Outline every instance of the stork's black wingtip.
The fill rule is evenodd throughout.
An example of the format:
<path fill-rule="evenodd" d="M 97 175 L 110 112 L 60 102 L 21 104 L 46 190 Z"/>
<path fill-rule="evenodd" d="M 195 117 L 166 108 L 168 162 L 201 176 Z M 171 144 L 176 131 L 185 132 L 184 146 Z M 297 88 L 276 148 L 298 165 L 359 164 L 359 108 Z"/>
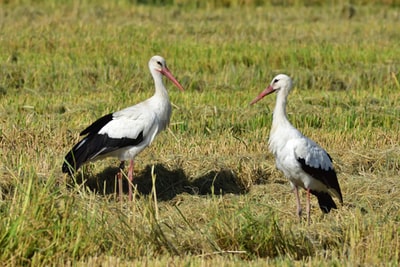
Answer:
<path fill-rule="evenodd" d="M 65 162 L 62 166 L 62 171 L 63 173 L 67 173 L 69 176 L 73 176 L 74 172 L 75 174 L 75 169 L 73 167 L 66 163 Z"/>

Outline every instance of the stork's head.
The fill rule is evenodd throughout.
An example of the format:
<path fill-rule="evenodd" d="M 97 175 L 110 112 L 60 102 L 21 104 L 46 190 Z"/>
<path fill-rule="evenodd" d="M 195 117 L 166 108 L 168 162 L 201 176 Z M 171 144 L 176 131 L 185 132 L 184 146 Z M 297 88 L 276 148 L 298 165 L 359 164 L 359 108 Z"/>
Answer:
<path fill-rule="evenodd" d="M 165 59 L 163 57 L 156 55 L 152 57 L 149 62 L 149 67 L 151 70 L 155 70 L 159 72 L 162 72 L 163 69 L 167 67 Z"/>
<path fill-rule="evenodd" d="M 284 74 L 279 74 L 273 78 L 269 86 L 262 91 L 250 104 L 254 104 L 260 100 L 265 96 L 274 92 L 277 92 L 282 91 L 287 95 L 290 91 L 292 87 L 292 80 L 288 75 Z"/>
<path fill-rule="evenodd" d="M 161 56 L 155 55 L 150 60 L 148 64 L 150 70 L 154 78 L 157 73 L 160 73 L 165 76 L 169 79 L 182 91 L 184 91 L 183 87 L 180 84 L 168 69 L 165 59 Z"/>

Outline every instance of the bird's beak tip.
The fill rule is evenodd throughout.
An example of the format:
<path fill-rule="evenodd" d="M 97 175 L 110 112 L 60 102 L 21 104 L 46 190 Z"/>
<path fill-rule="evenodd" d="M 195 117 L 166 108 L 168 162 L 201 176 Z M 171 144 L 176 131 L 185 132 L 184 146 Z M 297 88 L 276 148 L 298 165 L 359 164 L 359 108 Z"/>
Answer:
<path fill-rule="evenodd" d="M 252 100 L 249 104 L 249 106 L 252 106 L 253 105 L 261 99 L 262 98 L 257 97 L 256 98 Z"/>

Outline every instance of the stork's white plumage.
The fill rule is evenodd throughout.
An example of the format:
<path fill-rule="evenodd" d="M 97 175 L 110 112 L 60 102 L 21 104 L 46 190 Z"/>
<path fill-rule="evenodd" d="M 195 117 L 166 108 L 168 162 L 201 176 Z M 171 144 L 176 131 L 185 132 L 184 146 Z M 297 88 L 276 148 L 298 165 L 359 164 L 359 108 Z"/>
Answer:
<path fill-rule="evenodd" d="M 62 172 L 72 174 L 84 163 L 108 157 L 117 157 L 121 162 L 120 169 L 123 169 L 125 160 L 130 160 L 130 165 L 128 171 L 128 179 L 130 180 L 129 191 L 129 199 L 132 199 L 132 185 L 134 157 L 145 148 L 151 144 L 157 134 L 166 128 L 170 120 L 171 112 L 171 106 L 168 93 L 163 83 L 162 76 L 164 75 L 168 78 L 183 92 L 183 88 L 171 73 L 167 67 L 165 59 L 160 56 L 153 56 L 148 63 L 149 68 L 155 84 L 155 94 L 148 99 L 135 105 L 113 113 L 105 115 L 96 121 L 80 133 L 81 136 L 86 135 L 83 139 L 76 144 L 66 156 L 62 168 Z M 122 192 L 121 172 L 118 172 L 120 196 Z"/>
<path fill-rule="evenodd" d="M 300 218 L 302 211 L 298 190 L 298 186 L 307 190 L 307 214 L 308 222 L 310 222 L 310 193 L 316 196 L 321 210 L 325 213 L 329 213 L 331 209 L 337 207 L 331 196 L 334 195 L 342 203 L 342 196 L 336 173 L 333 166 L 331 157 L 326 151 L 313 141 L 306 137 L 289 122 L 286 112 L 286 107 L 287 97 L 292 87 L 292 81 L 290 77 L 284 74 L 279 74 L 272 80 L 271 84 L 250 103 L 253 104 L 260 100 L 265 96 L 274 92 L 277 92 L 276 104 L 274 109 L 272 127 L 270 133 L 269 144 L 269 148 L 276 158 L 276 165 L 278 169 L 282 171 L 289 180 L 295 192 L 297 204 L 297 213 Z"/>

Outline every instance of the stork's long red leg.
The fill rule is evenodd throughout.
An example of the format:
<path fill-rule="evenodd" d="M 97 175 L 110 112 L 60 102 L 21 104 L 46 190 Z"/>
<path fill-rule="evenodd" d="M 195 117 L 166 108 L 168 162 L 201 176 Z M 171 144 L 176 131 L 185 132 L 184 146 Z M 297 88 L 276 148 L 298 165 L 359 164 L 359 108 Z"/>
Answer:
<path fill-rule="evenodd" d="M 310 190 L 308 187 L 307 192 L 307 205 L 306 207 L 308 224 L 310 224 Z"/>
<path fill-rule="evenodd" d="M 296 198 L 297 210 L 297 214 L 300 220 L 301 220 L 302 210 L 300 200 L 298 189 L 298 187 L 296 186 L 294 186 L 294 191 Z"/>
<path fill-rule="evenodd" d="M 128 171 L 129 188 L 129 201 L 132 201 L 132 194 L 133 178 L 134 161 L 135 160 L 131 160 L 130 163 L 130 165 Z"/>

